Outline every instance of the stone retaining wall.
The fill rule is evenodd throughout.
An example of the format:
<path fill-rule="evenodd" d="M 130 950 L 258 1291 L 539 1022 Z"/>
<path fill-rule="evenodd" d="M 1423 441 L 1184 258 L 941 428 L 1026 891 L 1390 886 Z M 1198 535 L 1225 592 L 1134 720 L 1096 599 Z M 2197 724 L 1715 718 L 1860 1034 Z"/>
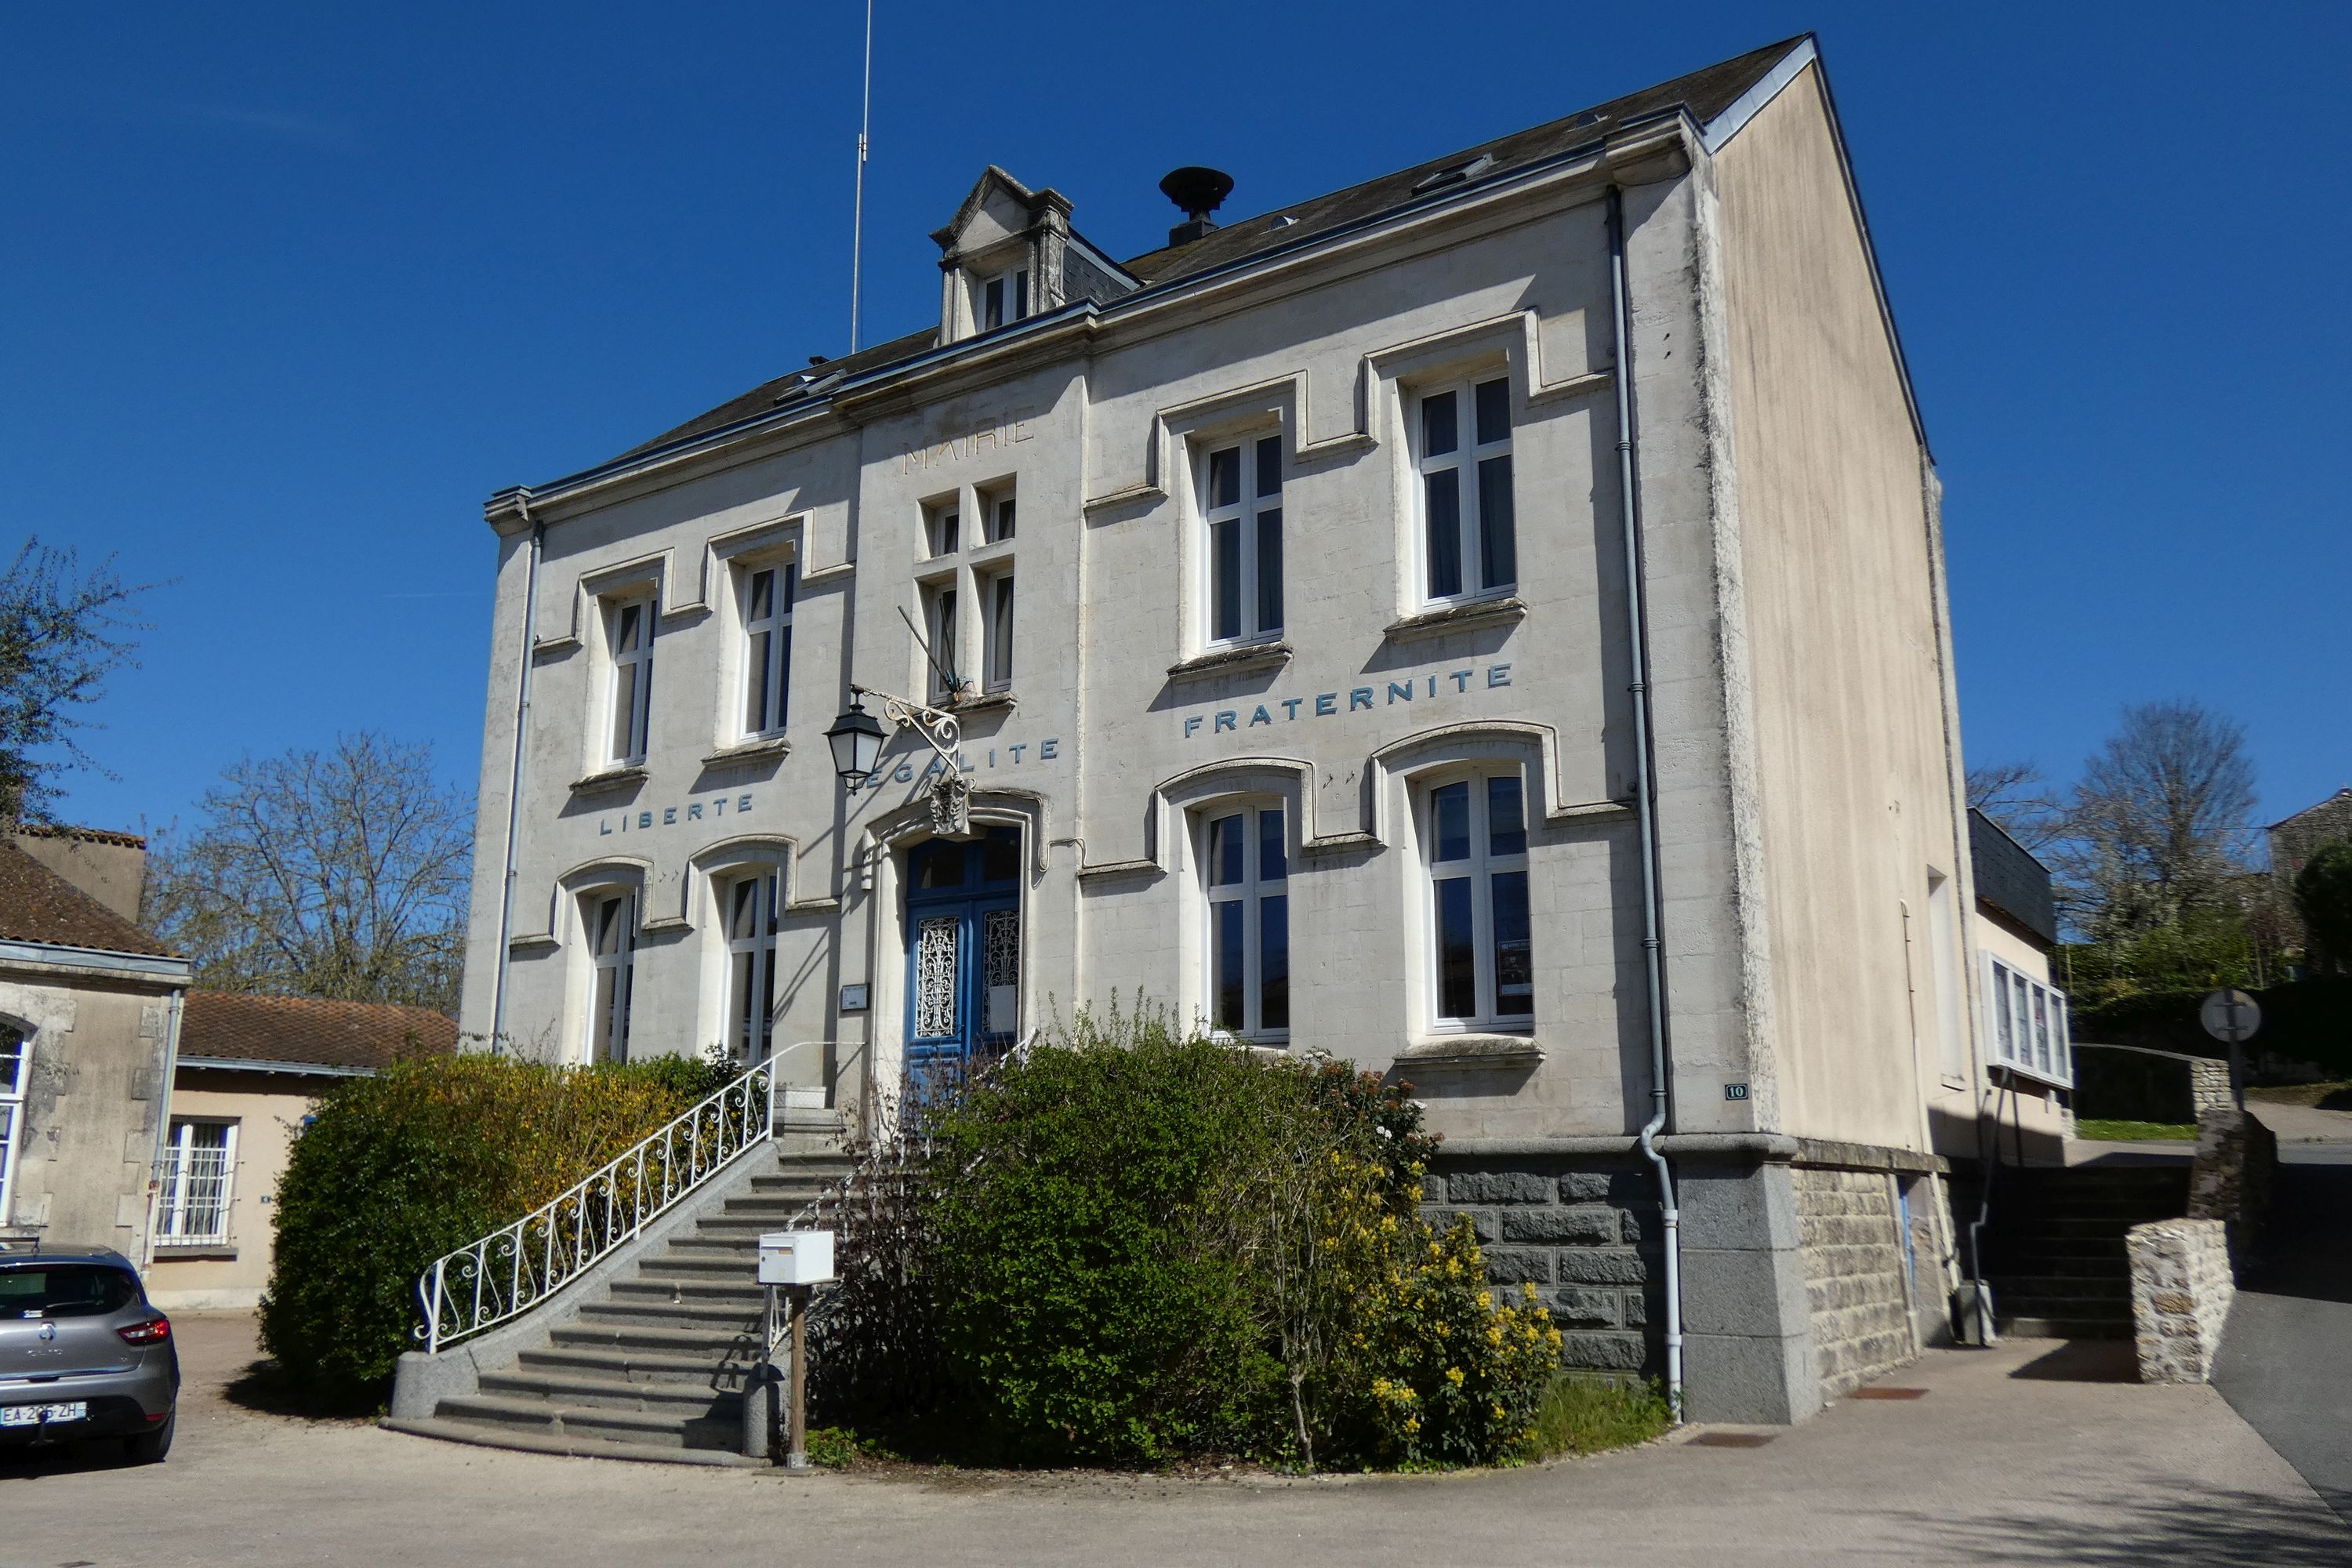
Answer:
<path fill-rule="evenodd" d="M 1907 1363 L 1915 1354 L 1906 1277 L 1903 1228 L 1889 1177 L 1885 1173 L 1798 1166 L 1792 1173 L 1813 1346 L 1824 1401 L 1840 1397 L 1876 1373 Z"/>
<path fill-rule="evenodd" d="M 1483 1247 L 1488 1276 L 1500 1299 L 1517 1300 L 1521 1285 L 1532 1283 L 1563 1334 L 1563 1364 L 1579 1370 L 1664 1374 L 1660 1214 L 1654 1179 L 1648 1171 L 1613 1163 L 1528 1157 L 1507 1161 L 1444 1161 L 1424 1181 L 1424 1215 L 1433 1224 L 1449 1227 L 1458 1214 L 1469 1215 Z"/>
<path fill-rule="evenodd" d="M 2202 1112 L 2190 1180 L 2188 1217 L 2223 1220 L 2231 1226 L 2233 1238 L 2259 1219 L 2267 1207 L 2277 1161 L 2276 1137 L 2259 1119 L 2226 1105 Z"/>
<path fill-rule="evenodd" d="M 2208 1381 L 2235 1291 L 2225 1224 L 2217 1218 L 2151 1221 L 2127 1232 L 2136 1340 L 2141 1380 L 2146 1383 L 2202 1383 Z"/>

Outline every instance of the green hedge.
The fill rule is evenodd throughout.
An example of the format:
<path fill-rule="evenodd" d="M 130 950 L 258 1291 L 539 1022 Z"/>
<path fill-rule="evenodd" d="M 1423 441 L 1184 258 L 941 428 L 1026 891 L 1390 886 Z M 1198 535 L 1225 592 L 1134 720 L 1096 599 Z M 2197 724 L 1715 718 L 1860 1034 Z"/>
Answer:
<path fill-rule="evenodd" d="M 684 1058 L 664 1058 L 622 1067 L 556 1068 L 482 1054 L 401 1062 L 374 1076 L 345 1081 L 316 1103 L 313 1118 L 295 1141 L 276 1195 L 274 1264 L 259 1314 L 262 1344 L 293 1384 L 324 1407 L 366 1408 L 379 1402 L 400 1352 L 417 1347 L 415 1279 L 436 1258 L 536 1209 L 723 1084 L 732 1072 Z"/>
<path fill-rule="evenodd" d="M 2331 1077 L 2352 1076 L 2352 977 L 2314 978 L 2251 991 L 2263 1009 L 2263 1024 L 2247 1048 L 2256 1058 L 2271 1056 L 2315 1065 Z M 2074 1039 L 2137 1046 L 2211 1058 L 2226 1057 L 2228 1048 L 2204 1032 L 2198 1012 L 2207 990 L 2141 994 L 2074 1012 L 2070 1029 Z"/>

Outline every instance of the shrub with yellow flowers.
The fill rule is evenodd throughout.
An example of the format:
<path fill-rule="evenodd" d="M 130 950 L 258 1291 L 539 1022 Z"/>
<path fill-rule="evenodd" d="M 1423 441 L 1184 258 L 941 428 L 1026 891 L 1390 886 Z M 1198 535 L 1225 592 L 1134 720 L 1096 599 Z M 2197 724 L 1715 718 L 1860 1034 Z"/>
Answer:
<path fill-rule="evenodd" d="M 1486 1281 L 1481 1249 L 1465 1215 L 1442 1234 L 1416 1219 L 1397 1228 L 1381 1276 L 1367 1290 L 1351 1363 L 1361 1391 L 1334 1412 L 1357 1459 L 1381 1467 L 1433 1468 L 1496 1463 L 1519 1456 L 1532 1440 L 1536 1414 L 1559 1366 L 1561 1336 L 1529 1285 L 1518 1303 L 1498 1303 Z"/>

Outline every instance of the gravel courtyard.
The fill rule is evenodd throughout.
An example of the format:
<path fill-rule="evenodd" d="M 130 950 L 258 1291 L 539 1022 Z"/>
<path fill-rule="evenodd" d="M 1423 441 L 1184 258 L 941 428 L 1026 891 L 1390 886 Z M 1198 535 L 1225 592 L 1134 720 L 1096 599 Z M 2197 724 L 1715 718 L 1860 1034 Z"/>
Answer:
<path fill-rule="evenodd" d="M 1459 1477 L 1291 1480 L 945 1474 L 917 1479 L 715 1470 L 512 1454 L 395 1435 L 362 1423 L 314 1423 L 240 1407 L 222 1394 L 253 1356 L 249 1317 L 190 1315 L 181 1325 L 187 1377 L 177 1448 L 164 1466 L 138 1469 L 73 1453 L 0 1460 L 0 1568 L 399 1563 L 635 1564 L 692 1559 L 951 1564 L 1023 1563 L 1299 1563 L 1373 1562 L 1670 1564 L 1979 1563 L 2339 1565 L 2352 1561 L 2352 1535 L 2292 1468 L 2210 1389 L 2122 1383 L 2115 1348 L 2018 1341 L 1991 1352 L 1938 1352 L 1885 1381 L 1925 1397 L 1848 1400 L 1758 1447 L 1722 1446 L 1703 1430 L 1643 1449 L 1530 1469 Z"/>

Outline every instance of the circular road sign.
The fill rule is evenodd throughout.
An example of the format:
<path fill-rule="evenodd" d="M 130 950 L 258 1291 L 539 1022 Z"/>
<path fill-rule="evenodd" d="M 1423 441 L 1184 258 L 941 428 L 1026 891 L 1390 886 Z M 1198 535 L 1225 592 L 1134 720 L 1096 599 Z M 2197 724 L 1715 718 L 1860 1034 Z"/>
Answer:
<path fill-rule="evenodd" d="M 2242 990 L 2225 989 L 2213 992 L 2204 999 L 2200 1008 L 2200 1020 L 2206 1031 L 2216 1039 L 2231 1044 L 2242 1043 L 2253 1036 L 2261 1025 L 2261 1011 L 2255 1000 Z"/>

